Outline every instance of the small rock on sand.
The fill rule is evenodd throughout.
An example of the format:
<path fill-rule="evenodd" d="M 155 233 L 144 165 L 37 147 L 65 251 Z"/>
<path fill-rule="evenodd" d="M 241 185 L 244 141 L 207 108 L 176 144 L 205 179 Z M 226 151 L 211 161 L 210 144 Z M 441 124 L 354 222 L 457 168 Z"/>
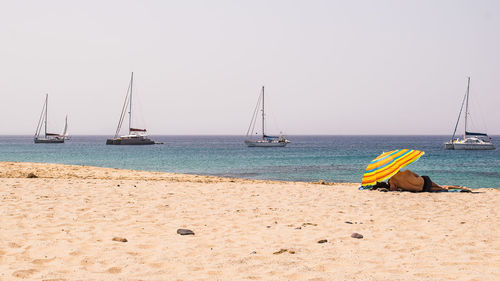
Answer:
<path fill-rule="evenodd" d="M 129 241 L 125 238 L 119 237 L 115 237 L 111 240 L 113 241 L 122 242 L 127 242 Z"/>
<path fill-rule="evenodd" d="M 288 251 L 287 249 L 280 249 L 280 250 L 273 253 L 275 255 L 281 254 Z"/>
<path fill-rule="evenodd" d="M 275 255 L 281 254 L 287 252 L 290 254 L 295 254 L 295 251 L 294 250 L 284 249 L 280 249 L 280 250 L 273 253 Z"/>
<path fill-rule="evenodd" d="M 33 173 L 29 173 L 27 176 L 27 178 L 38 178 L 38 176 Z"/>
<path fill-rule="evenodd" d="M 360 239 L 364 238 L 362 237 L 364 236 L 358 233 L 353 233 L 351 236 L 353 238 Z"/>
<path fill-rule="evenodd" d="M 195 235 L 195 234 L 192 230 L 186 229 L 178 229 L 177 232 L 177 234 L 184 235 Z"/>
<path fill-rule="evenodd" d="M 321 243 L 319 244 L 324 243 L 328 242 L 328 240 L 327 239 L 323 239 L 321 240 L 320 240 L 316 243 Z"/>

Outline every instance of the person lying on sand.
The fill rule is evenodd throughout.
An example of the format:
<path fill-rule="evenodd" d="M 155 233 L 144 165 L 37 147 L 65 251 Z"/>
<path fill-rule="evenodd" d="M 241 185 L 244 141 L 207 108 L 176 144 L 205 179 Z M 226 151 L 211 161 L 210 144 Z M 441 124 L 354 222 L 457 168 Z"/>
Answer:
<path fill-rule="evenodd" d="M 470 192 L 470 190 L 464 187 L 453 185 L 440 186 L 430 180 L 429 176 L 420 176 L 413 172 L 409 170 L 400 171 L 390 178 L 387 183 L 377 183 L 376 187 L 380 188 L 384 187 L 389 189 L 391 191 L 396 191 L 403 190 L 401 191 L 422 192 L 430 192 L 447 191 L 451 188 L 460 190 L 463 192 Z"/>

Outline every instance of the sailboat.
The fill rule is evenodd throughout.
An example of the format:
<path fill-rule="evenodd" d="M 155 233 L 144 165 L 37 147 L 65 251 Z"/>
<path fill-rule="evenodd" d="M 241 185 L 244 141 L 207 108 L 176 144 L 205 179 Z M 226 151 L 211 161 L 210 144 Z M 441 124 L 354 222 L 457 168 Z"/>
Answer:
<path fill-rule="evenodd" d="M 107 139 L 106 144 L 109 145 L 151 145 L 156 143 L 147 137 L 147 130 L 140 128 L 132 128 L 132 104 L 133 82 L 133 73 L 132 71 L 129 87 L 122 110 L 116 132 L 113 138 Z M 127 106 L 129 107 L 128 116 L 129 122 L 128 135 L 119 136 L 122 125 L 126 115 Z"/>
<path fill-rule="evenodd" d="M 248 147 L 285 147 L 290 141 L 283 136 L 282 135 L 278 136 L 274 136 L 266 135 L 265 130 L 265 118 L 264 95 L 264 86 L 262 86 L 262 91 L 257 103 L 257 105 L 254 111 L 250 125 L 247 131 L 245 143 Z M 259 103 L 262 105 L 262 138 L 254 140 L 248 138 L 253 132 L 257 119 Z"/>
<path fill-rule="evenodd" d="M 37 127 L 34 137 L 34 143 L 63 143 L 68 138 L 67 129 L 68 125 L 67 120 L 67 115 L 65 119 L 65 124 L 63 132 L 61 134 L 53 133 L 48 133 L 47 130 L 48 105 L 48 94 L 46 94 L 45 101 L 43 105 L 42 110 Z M 40 136 L 42 128 L 44 126 L 44 133 L 43 137 Z"/>
<path fill-rule="evenodd" d="M 450 150 L 491 150 L 496 148 L 491 141 L 491 138 L 485 133 L 476 132 L 472 132 L 468 131 L 468 123 L 467 121 L 470 115 L 469 110 L 469 97 L 470 81 L 470 77 L 468 77 L 468 81 L 467 88 L 458 117 L 454 131 L 451 140 L 445 143 L 445 149 Z M 465 103 L 464 129 L 463 139 L 455 138 L 457 129 L 460 119 L 464 105 Z"/>

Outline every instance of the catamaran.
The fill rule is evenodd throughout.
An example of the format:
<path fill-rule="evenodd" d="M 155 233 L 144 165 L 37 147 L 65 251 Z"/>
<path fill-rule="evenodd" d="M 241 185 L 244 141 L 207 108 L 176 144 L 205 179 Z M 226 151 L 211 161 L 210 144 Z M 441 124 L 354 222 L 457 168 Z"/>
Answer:
<path fill-rule="evenodd" d="M 287 145 L 290 141 L 286 139 L 283 135 L 278 136 L 274 136 L 266 135 L 265 130 L 265 118 L 264 95 L 264 86 L 262 86 L 262 91 L 259 97 L 256 108 L 255 108 L 250 125 L 247 131 L 245 143 L 248 147 L 283 147 Z M 262 138 L 253 140 L 248 137 L 252 135 L 254 130 L 256 121 L 257 121 L 258 110 L 260 103 L 262 106 Z"/>
<path fill-rule="evenodd" d="M 466 93 L 464 97 L 453 134 L 451 140 L 445 143 L 445 149 L 450 150 L 490 150 L 495 149 L 495 145 L 491 142 L 491 138 L 485 133 L 476 132 L 472 132 L 468 131 L 468 123 L 467 121 L 469 117 L 469 97 L 470 81 L 470 77 L 468 77 L 468 81 Z M 464 129 L 463 139 L 455 138 L 457 129 L 460 119 L 464 105 L 465 103 Z"/>
<path fill-rule="evenodd" d="M 132 128 L 132 104 L 133 82 L 133 72 L 132 72 L 129 86 L 116 131 L 114 137 L 110 139 L 107 139 L 106 144 L 109 145 L 151 145 L 156 143 L 147 137 L 147 130 L 142 128 Z M 129 123 L 128 130 L 128 134 L 123 136 L 119 136 L 122 125 L 126 115 L 127 105 L 129 109 L 128 114 Z"/>
<path fill-rule="evenodd" d="M 67 121 L 67 115 L 65 119 L 65 124 L 63 132 L 61 134 L 53 133 L 47 133 L 48 101 L 48 94 L 46 94 L 45 102 L 44 103 L 37 127 L 34 137 L 34 143 L 64 143 L 65 139 L 69 138 L 67 131 L 68 124 Z M 44 137 L 39 137 L 43 126 L 44 128 Z"/>

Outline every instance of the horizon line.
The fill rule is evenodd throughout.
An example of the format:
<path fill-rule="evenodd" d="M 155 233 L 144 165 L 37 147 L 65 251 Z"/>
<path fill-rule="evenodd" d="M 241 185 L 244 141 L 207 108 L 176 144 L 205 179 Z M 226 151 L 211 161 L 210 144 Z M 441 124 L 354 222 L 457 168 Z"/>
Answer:
<path fill-rule="evenodd" d="M 287 134 L 284 136 L 449 136 L 449 134 Z M 245 137 L 248 135 L 238 134 L 148 134 L 148 136 L 240 136 Z M 111 134 L 70 134 L 70 136 L 102 136 L 104 137 L 111 136 Z M 33 134 L 0 134 L 0 137 L 7 136 L 33 136 Z M 500 136 L 500 134 L 492 134 L 488 136 Z M 456 135 L 459 136 L 461 135 Z"/>

